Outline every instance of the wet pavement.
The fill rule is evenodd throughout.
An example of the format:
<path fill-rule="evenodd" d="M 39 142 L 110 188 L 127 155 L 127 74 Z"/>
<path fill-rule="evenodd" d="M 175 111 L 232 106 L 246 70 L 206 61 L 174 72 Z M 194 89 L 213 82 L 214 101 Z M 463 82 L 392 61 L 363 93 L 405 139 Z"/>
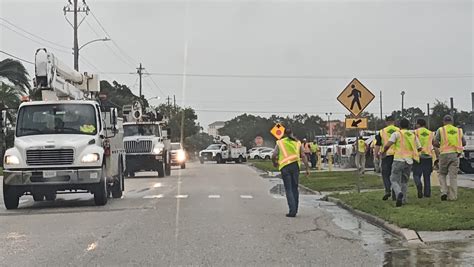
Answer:
<path fill-rule="evenodd" d="M 346 210 L 339 207 L 334 203 L 321 200 L 322 195 L 314 195 L 309 192 L 303 191 L 300 196 L 300 205 L 324 210 L 332 215 L 332 220 L 336 225 L 342 229 L 350 232 L 363 242 L 364 248 L 372 255 L 379 259 L 382 266 L 474 266 L 474 238 L 462 239 L 456 241 L 444 242 L 427 242 L 421 246 L 416 246 L 410 245 L 382 229 L 369 223 L 364 220 L 353 215 Z M 274 196 L 284 198 L 284 188 L 281 183 L 281 179 L 272 178 L 268 181 L 276 184 L 271 188 L 270 193 L 276 195 Z"/>

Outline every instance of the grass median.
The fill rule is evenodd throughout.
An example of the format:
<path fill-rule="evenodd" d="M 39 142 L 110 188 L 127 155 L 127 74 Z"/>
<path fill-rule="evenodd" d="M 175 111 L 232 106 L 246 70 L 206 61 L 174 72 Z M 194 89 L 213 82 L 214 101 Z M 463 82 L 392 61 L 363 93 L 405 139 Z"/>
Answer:
<path fill-rule="evenodd" d="M 474 230 L 474 190 L 462 188 L 458 188 L 458 200 L 454 201 L 440 201 L 439 187 L 432 187 L 432 197 L 419 199 L 416 196 L 416 189 L 413 187 L 409 187 L 408 203 L 402 207 L 396 208 L 394 202 L 390 200 L 384 201 L 381 200 L 383 192 L 367 192 L 359 194 L 356 193 L 332 195 L 348 205 L 356 209 L 376 216 L 404 228 L 408 228 L 419 231 L 435 231 L 458 230 Z"/>
<path fill-rule="evenodd" d="M 319 172 L 312 172 L 308 178 L 302 171 L 300 175 L 300 184 L 301 184 L 313 190 L 329 192 L 336 191 L 352 191 L 357 189 L 358 175 L 356 172 L 348 171 L 335 171 L 333 172 L 325 171 Z M 360 189 L 379 189 L 383 188 L 382 180 L 378 175 L 366 174 L 360 178 Z M 271 161 L 257 160 L 252 160 L 251 163 L 255 167 L 264 171 L 278 171 L 278 169 L 273 166 Z"/>

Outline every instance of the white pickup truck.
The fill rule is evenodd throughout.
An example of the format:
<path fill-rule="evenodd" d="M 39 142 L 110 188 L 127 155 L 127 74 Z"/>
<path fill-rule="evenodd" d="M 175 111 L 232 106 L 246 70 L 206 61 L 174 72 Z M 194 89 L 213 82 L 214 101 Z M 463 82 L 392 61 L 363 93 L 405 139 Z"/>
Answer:
<path fill-rule="evenodd" d="M 460 169 L 465 173 L 473 174 L 474 172 L 474 124 L 468 124 L 463 127 L 464 135 L 465 140 L 466 138 L 466 145 L 464 148 L 464 154 L 462 158 L 461 156 L 460 163 Z"/>
<path fill-rule="evenodd" d="M 208 148 L 199 152 L 199 159 L 202 164 L 207 161 L 216 161 L 217 164 L 233 161 L 236 163 L 246 162 L 247 155 L 246 154 L 247 150 L 245 146 L 241 146 L 238 142 L 234 143 L 230 142 L 230 138 L 227 136 L 222 137 L 218 136 L 215 144 L 211 144 Z"/>

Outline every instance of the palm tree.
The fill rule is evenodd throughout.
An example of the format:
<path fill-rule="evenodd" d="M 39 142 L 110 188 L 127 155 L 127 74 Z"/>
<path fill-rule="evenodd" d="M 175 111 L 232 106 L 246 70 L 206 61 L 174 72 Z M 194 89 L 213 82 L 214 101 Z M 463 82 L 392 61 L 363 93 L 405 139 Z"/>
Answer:
<path fill-rule="evenodd" d="M 20 93 L 27 93 L 31 86 L 30 87 L 29 81 L 29 77 L 28 73 L 22 63 L 12 59 L 8 58 L 0 61 L 0 78 L 4 78 L 11 82 L 14 86 L 18 88 Z"/>
<path fill-rule="evenodd" d="M 0 82 L 0 109 L 9 108 L 16 108 L 19 106 L 20 102 L 20 93 L 13 87 L 9 86 L 6 84 Z"/>

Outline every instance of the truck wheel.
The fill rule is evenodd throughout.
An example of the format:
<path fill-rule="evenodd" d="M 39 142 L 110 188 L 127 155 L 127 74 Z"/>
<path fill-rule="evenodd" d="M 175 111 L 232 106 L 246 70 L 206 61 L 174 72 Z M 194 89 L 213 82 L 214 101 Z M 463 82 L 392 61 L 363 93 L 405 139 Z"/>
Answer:
<path fill-rule="evenodd" d="M 165 171 L 165 176 L 170 176 L 171 174 L 171 164 L 170 160 L 171 158 L 169 154 L 168 153 L 165 159 L 165 165 L 164 163 Z"/>
<path fill-rule="evenodd" d="M 43 194 L 39 193 L 32 193 L 33 198 L 35 202 L 43 201 L 45 196 Z"/>
<path fill-rule="evenodd" d="M 265 156 L 265 160 L 270 160 L 270 156 L 266 155 L 268 156 Z"/>
<path fill-rule="evenodd" d="M 222 156 L 219 154 L 216 156 L 216 163 L 218 164 L 222 164 L 223 162 Z"/>
<path fill-rule="evenodd" d="M 183 163 L 180 165 L 181 169 L 185 169 L 186 168 L 186 164 L 184 163 Z"/>
<path fill-rule="evenodd" d="M 106 204 L 108 199 L 108 195 L 107 184 L 105 174 L 105 166 L 103 166 L 102 169 L 102 176 L 100 181 L 98 185 L 96 185 L 96 187 L 94 191 L 94 201 L 97 206 L 102 206 Z"/>
<path fill-rule="evenodd" d="M 200 159 L 200 164 L 204 164 L 204 160 L 202 159 Z"/>
<path fill-rule="evenodd" d="M 19 204 L 19 199 L 20 197 L 14 187 L 6 185 L 3 182 L 3 190 L 4 204 L 6 208 L 6 209 L 10 210 L 11 209 L 17 209 Z"/>
<path fill-rule="evenodd" d="M 460 166 L 459 166 L 461 171 L 468 174 L 472 174 L 474 173 L 474 169 L 471 165 L 471 164 L 467 159 L 463 158 L 461 158 L 460 161 Z"/>
<path fill-rule="evenodd" d="M 165 176 L 164 165 L 164 163 L 162 162 L 158 162 L 157 173 L 158 171 L 158 177 L 162 178 L 163 177 Z"/>
<path fill-rule="evenodd" d="M 55 201 L 57 197 L 57 193 L 55 192 L 50 192 L 45 194 L 45 199 L 48 201 Z"/>
<path fill-rule="evenodd" d="M 121 198 L 123 194 L 123 189 L 124 175 L 121 161 L 119 161 L 118 166 L 118 176 L 114 181 L 114 183 L 111 189 L 111 193 L 113 198 Z"/>

